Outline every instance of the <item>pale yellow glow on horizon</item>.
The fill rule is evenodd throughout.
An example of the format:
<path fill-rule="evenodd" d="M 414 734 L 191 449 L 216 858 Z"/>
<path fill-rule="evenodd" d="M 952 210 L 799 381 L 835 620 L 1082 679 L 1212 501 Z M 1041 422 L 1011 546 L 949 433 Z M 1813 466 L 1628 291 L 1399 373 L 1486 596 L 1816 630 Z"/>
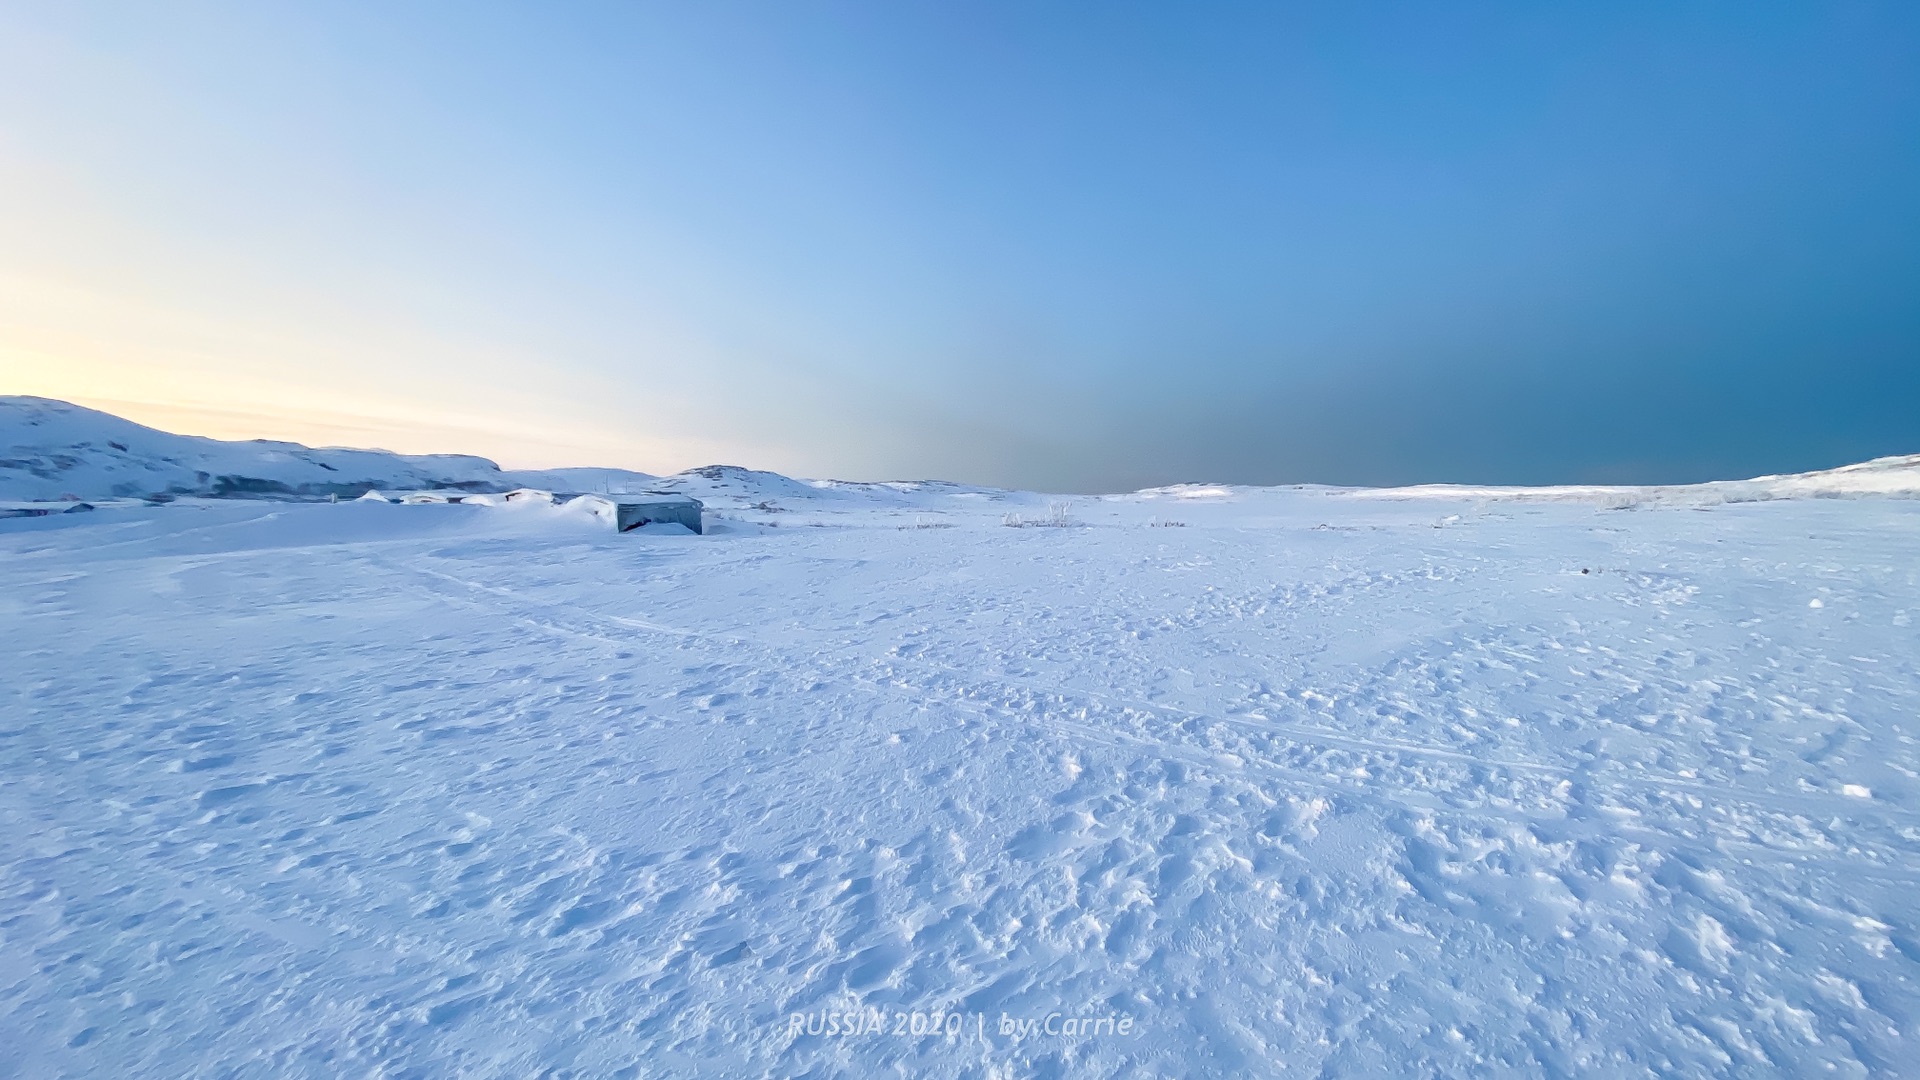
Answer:
<path fill-rule="evenodd" d="M 134 206 L 113 176 L 19 152 L 0 132 L 0 200 L 31 212 L 0 216 L 0 393 L 59 398 L 178 434 L 484 456 L 507 468 L 614 467 L 664 474 L 704 464 L 746 461 L 775 469 L 797 466 L 790 449 L 756 436 L 713 436 L 702 403 L 716 394 L 714 349 L 668 316 L 638 319 L 614 340 L 593 342 L 601 369 L 570 354 L 567 334 L 544 335 L 540 318 L 566 329 L 565 309 L 490 321 L 489 313 L 513 306 L 514 296 L 459 280 L 445 289 L 401 287 L 321 239 L 332 234 L 291 232 L 233 245 L 224 234 L 187 232 Z M 617 380 L 605 369 L 612 355 L 626 367 Z M 459 318 L 463 304 L 478 317 Z"/>
<path fill-rule="evenodd" d="M 609 403 L 577 390 L 570 396 L 565 388 L 488 389 L 501 358 L 436 356 L 429 365 L 415 361 L 422 342 L 309 342 L 241 322 L 194 316 L 138 297 L 106 295 L 54 281 L 0 273 L 0 392 L 62 399 L 171 432 L 225 439 L 277 439 L 319 446 L 371 447 L 409 454 L 460 453 L 489 457 L 508 469 L 601 465 L 663 474 L 728 458 L 728 447 L 706 439 L 673 432 L 629 430 L 604 422 Z M 437 388 L 427 371 L 477 371 L 471 384 L 442 378 Z M 453 347 L 428 343 L 444 354 Z"/>

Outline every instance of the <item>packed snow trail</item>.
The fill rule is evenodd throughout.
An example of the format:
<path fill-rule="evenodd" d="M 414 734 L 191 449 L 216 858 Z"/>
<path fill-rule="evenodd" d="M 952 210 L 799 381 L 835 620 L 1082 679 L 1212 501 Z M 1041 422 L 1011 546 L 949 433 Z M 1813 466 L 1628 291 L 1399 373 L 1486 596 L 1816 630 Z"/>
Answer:
<path fill-rule="evenodd" d="M 1068 528 L 1004 528 L 1005 503 L 958 494 L 725 515 L 709 537 L 615 536 L 555 513 L 443 506 L 211 504 L 117 511 L 0 524 L 0 644 L 11 658 L 0 705 L 0 1072 L 24 1075 L 909 1075 L 913 1076 L 1907 1074 L 1920 1025 L 1920 756 L 1920 502 L 1871 499 L 1605 510 L 1584 502 L 1225 491 L 1085 502 Z M 882 1029 L 827 1032 L 822 1018 L 876 1015 Z M 1130 1024 L 1050 1035 L 1080 1017 Z"/>

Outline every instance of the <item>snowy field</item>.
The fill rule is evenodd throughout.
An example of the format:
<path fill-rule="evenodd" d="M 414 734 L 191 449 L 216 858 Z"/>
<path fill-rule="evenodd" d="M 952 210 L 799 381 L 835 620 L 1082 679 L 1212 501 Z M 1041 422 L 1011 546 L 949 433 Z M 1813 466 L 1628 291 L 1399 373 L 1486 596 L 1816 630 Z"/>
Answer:
<path fill-rule="evenodd" d="M 800 489 L 754 511 L 750 492 L 725 501 L 709 535 L 617 535 L 550 508 L 193 502 L 0 522 L 0 1073 L 24 1076 L 926 1076 L 1913 1075 L 1920 1060 L 1920 500 L 1516 499 L 1500 492 L 1193 489 L 1076 502 L 1065 527 L 1008 527 L 1053 516 L 1044 497 L 944 489 Z"/>

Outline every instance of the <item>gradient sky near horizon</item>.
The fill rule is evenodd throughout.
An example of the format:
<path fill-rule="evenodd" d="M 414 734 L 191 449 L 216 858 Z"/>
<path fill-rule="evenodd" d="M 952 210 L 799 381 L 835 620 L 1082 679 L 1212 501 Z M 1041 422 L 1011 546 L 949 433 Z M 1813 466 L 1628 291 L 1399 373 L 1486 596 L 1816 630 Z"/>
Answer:
<path fill-rule="evenodd" d="M 1674 482 L 1826 467 L 1920 448 L 1920 4 L 1623 3 L 1591 5 L 897 3 L 531 4 L 64 4 L 0 3 L 0 392 L 58 396 L 187 433 L 487 454 L 511 465 L 602 464 L 665 472 L 712 461 L 855 479 L 934 477 L 1072 492 L 1173 482 Z"/>

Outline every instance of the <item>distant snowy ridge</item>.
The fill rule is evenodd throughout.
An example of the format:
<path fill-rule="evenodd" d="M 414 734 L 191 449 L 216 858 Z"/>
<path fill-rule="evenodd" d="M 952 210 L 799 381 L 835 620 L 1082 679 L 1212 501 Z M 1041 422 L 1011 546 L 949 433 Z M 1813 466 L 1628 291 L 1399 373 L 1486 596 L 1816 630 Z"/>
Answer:
<path fill-rule="evenodd" d="M 228 441 L 162 432 L 111 414 L 48 398 L 0 395 L 0 501 L 94 500 L 183 496 L 309 500 L 358 497 L 373 489 L 390 494 L 417 491 L 503 492 L 523 487 L 578 493 L 676 492 L 720 506 L 782 510 L 781 501 L 913 507 L 926 497 L 996 498 L 1003 492 L 937 481 L 870 483 L 798 480 L 776 473 L 727 465 L 710 465 L 663 477 L 631 470 L 584 467 L 543 470 L 504 470 L 488 459 L 466 455 L 404 455 L 378 450 L 317 448 L 272 440 Z"/>
<path fill-rule="evenodd" d="M 1623 509 L 1644 505 L 1704 505 L 1806 498 L 1920 497 L 1920 454 L 1886 457 L 1826 470 L 1685 485 L 1610 486 L 1606 485 L 1569 485 L 1538 487 L 1487 487 L 1441 484 L 1389 489 L 1350 489 L 1343 493 L 1351 496 L 1397 498 L 1468 498 L 1592 502 Z"/>
<path fill-rule="evenodd" d="M 523 486 L 568 490 L 619 490 L 651 483 L 651 475 L 616 469 L 567 469 L 543 471 L 505 471 L 488 459 L 465 455 L 403 455 L 377 450 L 311 448 L 295 443 L 264 440 L 228 441 L 162 432 L 101 411 L 39 397 L 0 396 L 0 499 L 21 500 L 95 499 L 181 495 L 299 498 L 356 497 L 373 488 L 399 490 L 448 489 L 478 492 L 504 491 Z"/>
<path fill-rule="evenodd" d="M 785 501 L 817 507 L 889 506 L 904 509 L 956 504 L 948 500 L 1028 500 L 1038 496 L 940 481 L 860 482 L 796 479 L 772 472 L 725 465 L 708 465 L 666 477 L 619 469 L 504 470 L 488 459 L 465 455 L 402 455 L 380 450 L 313 448 L 279 440 L 226 441 L 159 431 L 101 411 L 46 398 L 0 395 L 0 500 L 32 501 L 180 496 L 299 499 L 352 498 L 374 489 L 388 492 L 439 490 L 494 493 L 525 487 L 560 492 L 613 493 L 648 491 L 678 492 L 715 505 L 780 512 Z M 1621 508 L 1645 505 L 1694 505 L 1804 498 L 1920 497 L 1920 455 L 1907 455 L 1814 472 L 1689 485 L 1506 487 L 1438 484 L 1398 488 L 1343 488 L 1309 485 L 1276 488 L 1183 484 L 1104 498 L 1149 501 L 1161 499 L 1208 501 L 1266 492 L 1288 491 L 1335 498 L 1571 501 Z"/>
<path fill-rule="evenodd" d="M 1536 487 L 1434 484 L 1387 488 L 1340 487 L 1310 484 L 1270 487 L 1245 485 L 1183 484 L 1143 490 L 1121 498 L 1148 501 L 1202 502 L 1231 501 L 1262 494 L 1287 493 L 1335 499 L 1560 502 L 1587 503 L 1618 510 L 1644 506 L 1702 506 L 1787 499 L 1884 497 L 1920 499 L 1920 454 L 1888 457 L 1826 470 L 1680 485 L 1561 485 Z"/>

